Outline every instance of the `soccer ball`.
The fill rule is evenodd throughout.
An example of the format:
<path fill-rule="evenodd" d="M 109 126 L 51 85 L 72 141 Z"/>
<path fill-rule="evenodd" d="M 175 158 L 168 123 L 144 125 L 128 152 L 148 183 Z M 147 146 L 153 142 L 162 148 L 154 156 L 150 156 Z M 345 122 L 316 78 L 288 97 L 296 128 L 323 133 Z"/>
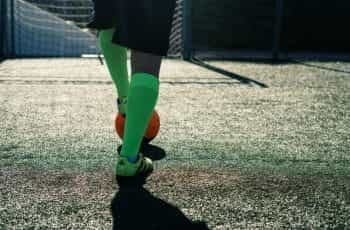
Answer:
<path fill-rule="evenodd" d="M 159 131 L 160 127 L 160 118 L 156 110 L 154 110 L 151 118 L 147 128 L 144 135 L 143 139 L 143 143 L 148 143 L 154 139 L 157 135 Z M 115 120 L 115 128 L 118 136 L 122 139 L 123 139 L 124 130 L 125 120 L 125 116 L 120 113 L 118 113 Z"/>

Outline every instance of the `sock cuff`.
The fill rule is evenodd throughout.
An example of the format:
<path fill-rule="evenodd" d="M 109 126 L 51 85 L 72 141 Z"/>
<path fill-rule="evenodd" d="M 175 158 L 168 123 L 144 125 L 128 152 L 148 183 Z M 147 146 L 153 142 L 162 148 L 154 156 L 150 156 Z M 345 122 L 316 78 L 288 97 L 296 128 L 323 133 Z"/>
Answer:
<path fill-rule="evenodd" d="M 110 43 L 112 41 L 113 35 L 115 30 L 113 29 L 107 29 L 105 30 L 99 30 L 99 35 L 98 35 L 101 42 L 105 42 Z"/>
<path fill-rule="evenodd" d="M 143 87 L 155 90 L 157 91 L 159 87 L 159 79 L 156 77 L 150 74 L 146 73 L 137 73 L 133 75 L 131 79 L 130 87 Z"/>
<path fill-rule="evenodd" d="M 123 46 L 113 43 L 112 40 L 115 33 L 115 29 L 106 29 L 104 30 L 99 30 L 98 35 L 98 37 L 100 44 L 110 44 L 114 46 L 118 47 L 124 51 L 125 52 L 121 53 L 126 55 L 126 51 L 127 49 Z"/>

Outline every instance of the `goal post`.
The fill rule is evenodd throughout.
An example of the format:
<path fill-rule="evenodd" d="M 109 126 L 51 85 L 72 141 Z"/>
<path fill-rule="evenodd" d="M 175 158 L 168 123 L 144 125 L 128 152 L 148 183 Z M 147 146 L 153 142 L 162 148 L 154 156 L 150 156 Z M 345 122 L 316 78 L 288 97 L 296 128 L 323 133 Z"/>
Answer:
<path fill-rule="evenodd" d="M 6 26 L 5 7 L 6 2 L 3 0 L 0 3 L 0 60 L 4 58 L 5 56 L 5 52 L 4 50 L 5 46 L 4 37 L 6 32 L 5 27 Z"/>

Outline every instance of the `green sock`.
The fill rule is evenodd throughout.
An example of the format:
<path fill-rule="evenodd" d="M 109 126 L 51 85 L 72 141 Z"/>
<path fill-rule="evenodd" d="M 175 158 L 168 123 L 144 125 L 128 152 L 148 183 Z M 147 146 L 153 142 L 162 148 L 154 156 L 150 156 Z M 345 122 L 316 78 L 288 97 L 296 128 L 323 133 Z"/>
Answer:
<path fill-rule="evenodd" d="M 136 73 L 131 79 L 128 98 L 127 111 L 126 121 L 124 135 L 123 140 L 123 144 L 121 152 L 121 156 L 127 157 L 130 159 L 135 159 L 139 151 L 140 146 L 146 129 L 151 116 L 156 104 L 159 92 L 159 80 L 154 76 L 149 74 L 143 73 Z"/>
<path fill-rule="evenodd" d="M 129 87 L 128 73 L 127 66 L 127 49 L 124 47 L 115 44 L 111 42 L 114 33 L 114 29 L 108 29 L 106 30 L 101 30 L 99 33 L 99 40 L 103 55 L 104 55 L 109 71 L 117 91 L 118 97 L 121 99 L 126 99 L 128 95 Z M 121 113 L 126 113 L 126 105 L 119 108 Z"/>

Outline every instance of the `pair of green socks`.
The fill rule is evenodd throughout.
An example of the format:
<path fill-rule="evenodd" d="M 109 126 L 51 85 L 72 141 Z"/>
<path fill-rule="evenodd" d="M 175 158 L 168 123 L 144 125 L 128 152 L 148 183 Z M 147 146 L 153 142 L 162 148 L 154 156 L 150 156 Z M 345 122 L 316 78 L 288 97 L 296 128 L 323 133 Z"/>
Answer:
<path fill-rule="evenodd" d="M 159 82 L 158 78 L 150 74 L 144 73 L 135 73 L 131 78 L 130 83 L 129 84 L 127 65 L 127 49 L 111 42 L 114 33 L 114 29 L 100 31 L 99 36 L 100 45 L 103 53 L 111 76 L 117 91 L 118 98 L 122 99 L 127 99 L 127 105 L 120 108 L 122 113 L 127 114 L 123 141 L 123 146 L 120 154 L 133 162 L 137 160 L 140 146 L 146 129 L 157 101 L 159 92 Z"/>

